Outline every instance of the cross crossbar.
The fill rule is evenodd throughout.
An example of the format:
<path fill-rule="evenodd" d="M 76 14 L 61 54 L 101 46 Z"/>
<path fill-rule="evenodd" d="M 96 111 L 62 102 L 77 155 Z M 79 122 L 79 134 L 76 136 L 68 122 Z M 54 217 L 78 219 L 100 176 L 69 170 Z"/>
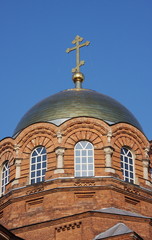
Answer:
<path fill-rule="evenodd" d="M 83 41 L 83 38 L 77 35 L 73 41 L 72 40 L 72 44 L 75 44 L 76 46 L 71 48 L 67 48 L 66 52 L 68 53 L 74 50 L 76 50 L 76 67 L 72 69 L 72 72 L 80 72 L 80 68 L 83 64 L 84 65 L 85 62 L 84 61 L 80 61 L 80 48 L 86 46 L 87 46 L 91 43 L 88 41 L 84 42 L 86 43 L 78 44 Z"/>

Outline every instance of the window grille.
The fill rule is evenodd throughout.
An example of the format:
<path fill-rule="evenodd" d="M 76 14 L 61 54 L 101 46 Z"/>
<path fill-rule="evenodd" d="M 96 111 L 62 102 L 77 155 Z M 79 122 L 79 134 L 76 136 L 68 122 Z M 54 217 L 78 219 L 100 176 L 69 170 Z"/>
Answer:
<path fill-rule="evenodd" d="M 79 141 L 75 146 L 74 153 L 75 171 L 75 177 L 85 177 L 94 176 L 94 148 L 92 144 L 90 142 L 86 141 Z"/>
<path fill-rule="evenodd" d="M 31 155 L 30 170 L 30 182 L 31 184 L 38 183 L 44 181 L 45 177 L 45 174 L 47 166 L 47 156 L 45 147 L 41 146 L 36 148 L 35 148 L 32 153 Z"/>
<path fill-rule="evenodd" d="M 5 192 L 5 188 L 6 186 L 9 182 L 9 161 L 6 161 L 3 166 L 2 169 L 2 182 L 1 193 L 4 194 Z"/>
<path fill-rule="evenodd" d="M 126 181 L 132 183 L 134 183 L 134 162 L 133 155 L 131 151 L 131 150 L 126 147 L 122 147 L 121 150 L 120 159 L 121 157 L 121 169 L 123 173 L 124 179 Z"/>

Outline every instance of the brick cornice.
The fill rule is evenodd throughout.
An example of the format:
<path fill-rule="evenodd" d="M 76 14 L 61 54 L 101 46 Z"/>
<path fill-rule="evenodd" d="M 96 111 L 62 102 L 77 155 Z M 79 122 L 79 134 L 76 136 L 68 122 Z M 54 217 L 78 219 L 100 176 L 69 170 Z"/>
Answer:
<path fill-rule="evenodd" d="M 57 192 L 61 192 L 61 193 L 65 192 L 69 192 L 74 191 L 72 192 L 80 191 L 78 192 L 85 191 L 95 191 L 110 190 L 124 194 L 124 196 L 128 196 L 133 198 L 147 202 L 152 203 L 152 191 L 144 189 L 138 186 L 127 183 L 115 178 L 109 177 L 111 178 L 103 178 L 79 179 L 70 179 L 72 178 L 66 179 L 55 179 L 44 183 L 38 184 L 34 186 L 29 185 L 29 186 L 17 189 L 12 189 L 9 193 L 0 198 L 1 203 L 0 208 L 1 210 L 12 203 L 24 200 L 28 200 L 32 198 L 39 197 Z M 54 187 L 53 183 L 56 185 L 57 183 L 58 187 Z"/>

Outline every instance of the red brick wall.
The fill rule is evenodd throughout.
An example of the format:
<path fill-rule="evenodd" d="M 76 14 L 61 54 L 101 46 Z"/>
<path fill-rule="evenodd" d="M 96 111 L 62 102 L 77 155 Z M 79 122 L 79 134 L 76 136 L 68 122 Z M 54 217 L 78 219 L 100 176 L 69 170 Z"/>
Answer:
<path fill-rule="evenodd" d="M 9 160 L 10 166 L 10 182 L 6 187 L 6 195 L 0 198 L 0 222 L 10 229 L 43 222 L 58 218 L 93 210 L 108 207 L 116 207 L 139 213 L 148 216 L 152 213 L 152 202 L 151 191 L 152 189 L 150 185 L 151 177 L 149 172 L 148 186 L 143 176 L 143 164 L 142 160 L 147 157 L 145 149 L 149 147 L 150 143 L 140 131 L 131 125 L 122 123 L 111 126 L 100 120 L 91 118 L 82 117 L 69 120 L 58 127 L 52 124 L 46 123 L 40 123 L 32 125 L 23 130 L 15 139 L 11 138 L 3 139 L 0 143 L 0 164 L 3 165 L 4 161 Z M 70 231 L 67 226 L 59 232 L 55 227 L 38 227 L 34 230 L 26 231 L 24 227 L 19 233 L 21 237 L 32 240 L 36 238 L 41 240 L 50 239 L 86 239 L 90 240 L 96 235 L 110 227 L 118 222 L 109 218 L 98 221 L 98 218 L 88 219 L 79 227 L 70 225 Z M 74 145 L 81 140 L 89 140 L 94 146 L 95 174 L 96 178 L 84 178 L 80 179 L 74 178 Z M 47 167 L 46 178 L 47 182 L 33 185 L 29 185 L 29 173 L 30 155 L 33 149 L 40 145 L 45 146 L 47 151 Z M 120 150 L 122 146 L 126 146 L 132 149 L 135 156 L 135 173 L 138 185 L 129 184 L 123 181 L 122 172 L 120 168 Z M 150 240 L 149 225 L 146 221 L 142 228 L 141 225 L 128 220 L 127 224 L 132 229 L 143 236 L 148 240 Z M 55 151 L 59 147 L 64 148 L 64 173 L 57 174 L 53 171 L 57 168 L 57 159 Z M 112 168 L 116 173 L 105 172 L 105 155 L 104 148 L 108 146 L 114 149 L 112 156 Z M 21 159 L 21 177 L 14 182 L 16 169 L 15 164 L 15 159 Z M 108 140 L 107 133 L 112 132 L 112 136 Z M 62 135 L 60 139 L 57 136 L 59 131 Z M 93 221 L 94 227 L 93 231 L 90 221 Z M 83 238 L 86 233 L 88 238 Z"/>

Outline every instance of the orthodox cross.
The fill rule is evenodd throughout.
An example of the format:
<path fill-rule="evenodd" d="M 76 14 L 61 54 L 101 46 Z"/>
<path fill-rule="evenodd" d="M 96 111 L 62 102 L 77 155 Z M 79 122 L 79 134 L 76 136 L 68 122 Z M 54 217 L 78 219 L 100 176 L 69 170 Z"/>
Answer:
<path fill-rule="evenodd" d="M 76 46 L 72 48 L 69 48 L 65 51 L 68 53 L 74 50 L 76 50 L 76 67 L 72 69 L 72 71 L 73 73 L 78 72 L 80 72 L 80 66 L 84 65 L 85 63 L 86 62 L 82 60 L 81 62 L 80 59 L 80 48 L 84 46 L 87 46 L 91 43 L 88 41 L 84 42 L 86 43 L 78 44 L 83 41 L 83 38 L 77 35 L 73 41 L 72 40 L 72 44 L 75 44 Z"/>

